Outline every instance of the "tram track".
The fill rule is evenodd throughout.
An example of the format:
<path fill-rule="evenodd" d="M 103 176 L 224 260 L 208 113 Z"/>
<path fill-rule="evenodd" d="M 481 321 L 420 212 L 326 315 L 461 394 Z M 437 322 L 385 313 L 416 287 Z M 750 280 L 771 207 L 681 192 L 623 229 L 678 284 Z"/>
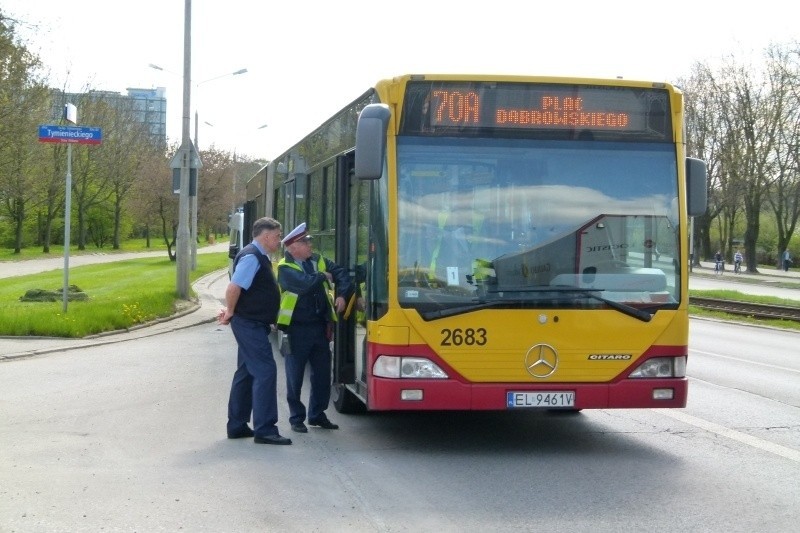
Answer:
<path fill-rule="evenodd" d="M 754 303 L 723 299 L 700 297 L 690 297 L 689 304 L 705 310 L 716 311 L 741 316 L 747 316 L 758 319 L 763 319 L 784 320 L 796 322 L 800 322 L 800 307 Z"/>

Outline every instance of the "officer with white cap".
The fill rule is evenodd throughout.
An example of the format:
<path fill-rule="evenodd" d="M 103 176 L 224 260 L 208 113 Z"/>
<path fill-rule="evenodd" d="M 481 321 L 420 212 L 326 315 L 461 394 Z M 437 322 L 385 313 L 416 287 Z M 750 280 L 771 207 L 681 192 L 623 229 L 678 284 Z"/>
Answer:
<path fill-rule="evenodd" d="M 281 242 L 284 247 L 287 247 L 296 242 L 302 240 L 310 240 L 312 237 L 308 233 L 306 229 L 307 225 L 304 221 L 296 227 L 291 231 L 283 238 Z"/>
<path fill-rule="evenodd" d="M 353 284 L 346 270 L 332 261 L 314 252 L 305 221 L 288 233 L 282 241 L 286 251 L 285 256 L 278 264 L 278 283 L 282 291 L 280 307 L 277 322 L 279 328 L 288 332 L 290 352 L 285 359 L 287 387 L 287 399 L 290 410 L 290 423 L 293 431 L 305 433 L 308 429 L 305 424 L 306 414 L 310 425 L 328 429 L 338 429 L 338 425 L 330 422 L 325 412 L 329 404 L 331 383 L 331 359 L 330 342 L 333 325 L 338 319 L 337 314 L 344 310 L 346 300 L 353 293 Z M 300 398 L 306 364 L 310 365 L 310 377 L 311 389 L 307 411 Z"/>

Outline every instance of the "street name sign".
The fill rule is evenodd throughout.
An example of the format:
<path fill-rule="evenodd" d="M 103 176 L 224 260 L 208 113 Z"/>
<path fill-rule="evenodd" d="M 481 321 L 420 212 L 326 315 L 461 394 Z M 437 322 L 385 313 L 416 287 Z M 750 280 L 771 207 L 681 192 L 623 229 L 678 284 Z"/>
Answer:
<path fill-rule="evenodd" d="M 97 127 L 63 126 L 57 125 L 39 125 L 39 141 L 53 143 L 71 143 L 97 145 L 102 143 L 102 133 L 101 128 Z"/>

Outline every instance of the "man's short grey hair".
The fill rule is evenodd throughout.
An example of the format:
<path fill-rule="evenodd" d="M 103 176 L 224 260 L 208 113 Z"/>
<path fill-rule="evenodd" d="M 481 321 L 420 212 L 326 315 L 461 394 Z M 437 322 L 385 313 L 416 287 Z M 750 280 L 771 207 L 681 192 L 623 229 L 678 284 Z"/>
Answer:
<path fill-rule="evenodd" d="M 253 227 L 252 234 L 253 238 L 257 237 L 261 234 L 266 231 L 276 230 L 280 230 L 282 226 L 278 221 L 270 217 L 262 217 L 254 222 Z"/>

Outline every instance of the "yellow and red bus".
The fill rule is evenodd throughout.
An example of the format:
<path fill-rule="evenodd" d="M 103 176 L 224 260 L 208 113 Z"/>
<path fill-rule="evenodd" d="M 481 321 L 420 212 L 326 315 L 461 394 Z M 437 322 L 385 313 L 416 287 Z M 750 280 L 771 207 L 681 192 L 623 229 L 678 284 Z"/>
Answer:
<path fill-rule="evenodd" d="M 379 82 L 255 175 L 247 184 L 246 228 L 259 216 L 272 215 L 288 227 L 307 221 L 317 250 L 348 267 L 360 290 L 335 328 L 333 402 L 337 410 L 469 410 L 630 408 L 685 407 L 687 397 L 688 315 L 688 219 L 706 211 L 706 170 L 704 162 L 686 156 L 683 94 L 670 84 L 639 81 L 517 76 L 407 75 Z"/>

